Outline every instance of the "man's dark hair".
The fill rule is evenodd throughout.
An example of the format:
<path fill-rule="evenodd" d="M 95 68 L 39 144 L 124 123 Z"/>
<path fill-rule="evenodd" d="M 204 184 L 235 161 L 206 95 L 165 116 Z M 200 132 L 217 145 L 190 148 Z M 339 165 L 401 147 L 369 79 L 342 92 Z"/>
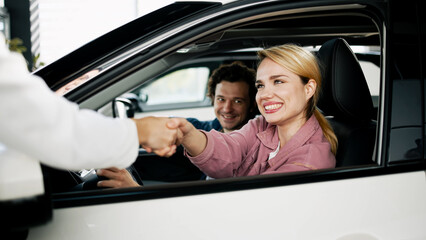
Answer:
<path fill-rule="evenodd" d="M 255 106 L 255 97 L 257 90 L 255 86 L 256 74 L 254 70 L 245 66 L 241 61 L 237 61 L 230 64 L 225 64 L 214 70 L 208 82 L 208 91 L 207 96 L 211 98 L 214 103 L 216 85 L 223 81 L 234 82 L 246 82 L 249 87 L 250 109 L 253 109 L 254 112 L 257 112 L 257 108 Z"/>

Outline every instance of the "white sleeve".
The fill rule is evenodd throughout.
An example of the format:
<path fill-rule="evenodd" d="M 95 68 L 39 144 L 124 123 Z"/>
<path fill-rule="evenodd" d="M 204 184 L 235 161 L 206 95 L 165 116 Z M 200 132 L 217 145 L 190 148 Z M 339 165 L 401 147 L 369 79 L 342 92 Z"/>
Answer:
<path fill-rule="evenodd" d="M 24 59 L 20 54 L 9 52 L 4 43 L 0 43 L 0 141 L 8 147 L 16 150 L 38 159 L 43 163 L 50 166 L 64 169 L 79 170 L 85 168 L 102 168 L 114 166 L 122 168 L 129 166 L 137 157 L 139 145 L 136 126 L 131 119 L 115 119 L 107 117 L 90 110 L 80 110 L 78 106 L 55 94 L 49 89 L 42 79 L 28 73 Z M 2 35 L 0 41 L 4 42 Z"/>

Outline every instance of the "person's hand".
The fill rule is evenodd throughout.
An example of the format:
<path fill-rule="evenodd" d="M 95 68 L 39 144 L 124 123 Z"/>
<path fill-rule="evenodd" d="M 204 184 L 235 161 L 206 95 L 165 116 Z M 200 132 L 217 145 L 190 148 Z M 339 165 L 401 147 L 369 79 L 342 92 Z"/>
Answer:
<path fill-rule="evenodd" d="M 181 144 L 185 136 L 187 136 L 191 131 L 195 130 L 195 129 L 192 124 L 189 123 L 186 119 L 182 118 L 171 118 L 167 121 L 166 126 L 170 129 L 176 129 L 177 131 L 177 133 L 175 145 L 177 146 Z"/>
<path fill-rule="evenodd" d="M 113 167 L 112 168 L 102 169 L 96 171 L 96 172 L 98 176 L 102 176 L 108 178 L 109 180 L 98 181 L 97 185 L 99 187 L 122 188 L 131 187 L 139 187 L 140 185 L 136 182 L 135 182 L 133 178 L 130 174 L 126 169 L 120 169 Z"/>
<path fill-rule="evenodd" d="M 176 142 L 178 130 L 177 129 L 167 128 L 166 124 L 170 118 L 162 117 L 146 117 L 139 119 L 132 119 L 136 124 L 137 127 L 140 145 L 148 152 L 153 152 L 160 156 L 164 156 L 168 157 L 174 154 L 176 150 Z"/>
<path fill-rule="evenodd" d="M 177 136 L 175 145 L 178 145 L 182 144 L 187 151 L 191 156 L 196 156 L 200 154 L 206 147 L 207 143 L 207 139 L 206 135 L 197 129 L 189 122 L 183 118 L 172 118 L 167 121 L 167 127 L 171 129 L 177 129 Z"/>

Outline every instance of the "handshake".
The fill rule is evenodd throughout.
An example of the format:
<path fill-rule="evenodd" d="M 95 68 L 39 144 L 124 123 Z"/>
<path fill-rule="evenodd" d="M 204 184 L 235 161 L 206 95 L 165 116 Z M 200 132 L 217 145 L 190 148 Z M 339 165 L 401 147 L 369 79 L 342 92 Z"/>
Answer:
<path fill-rule="evenodd" d="M 190 132 L 195 129 L 186 119 L 182 118 L 153 117 L 145 117 L 138 119 L 132 119 L 136 124 L 139 141 L 140 145 L 148 152 L 153 152 L 158 155 L 161 156 L 169 157 L 176 152 L 176 147 L 181 144 L 185 136 Z"/>

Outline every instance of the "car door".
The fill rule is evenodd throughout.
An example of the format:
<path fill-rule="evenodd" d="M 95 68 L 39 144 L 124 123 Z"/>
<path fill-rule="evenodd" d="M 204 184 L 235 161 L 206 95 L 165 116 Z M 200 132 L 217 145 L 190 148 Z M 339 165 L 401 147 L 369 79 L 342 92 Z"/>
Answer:
<path fill-rule="evenodd" d="M 110 189 L 53 193 L 53 219 L 50 223 L 29 229 L 28 239 L 74 239 L 78 238 L 105 239 L 117 238 L 136 239 L 348 239 L 425 239 L 426 235 L 423 225 L 426 220 L 426 188 L 424 150 L 424 121 L 425 117 L 424 78 L 424 30 L 420 25 L 419 8 L 424 9 L 424 3 L 418 1 L 411 5 L 396 1 L 300 1 L 296 2 L 278 1 L 238 1 L 193 15 L 184 21 L 172 24 L 152 38 L 161 41 L 147 45 L 142 41 L 137 44 L 127 46 L 128 52 L 119 52 L 111 56 L 110 68 L 66 96 L 80 103 L 81 107 L 99 109 L 121 94 L 137 89 L 168 70 L 170 65 L 176 66 L 177 50 L 196 46 L 219 31 L 221 37 L 209 41 L 213 50 L 234 44 L 258 43 L 268 39 L 268 44 L 293 41 L 315 45 L 324 42 L 328 37 L 330 25 L 321 25 L 313 30 L 308 28 L 314 19 L 340 19 L 359 27 L 346 31 L 348 26 L 337 28 L 340 34 L 333 33 L 331 37 L 351 35 L 348 39 L 359 44 L 372 41 L 369 34 L 361 35 L 358 30 L 365 30 L 357 20 L 366 21 L 376 26 L 372 33 L 380 41 L 380 87 L 377 110 L 377 131 L 372 164 L 294 173 L 229 178 L 206 181 L 185 181 L 146 186 L 142 188 Z M 282 28 L 273 24 L 299 24 L 294 28 Z M 134 55 L 121 61 L 116 60 L 130 51 Z M 274 31 L 262 27 L 265 20 Z M 173 29 L 182 31 L 168 35 Z M 283 17 L 275 22 L 275 17 Z"/>

